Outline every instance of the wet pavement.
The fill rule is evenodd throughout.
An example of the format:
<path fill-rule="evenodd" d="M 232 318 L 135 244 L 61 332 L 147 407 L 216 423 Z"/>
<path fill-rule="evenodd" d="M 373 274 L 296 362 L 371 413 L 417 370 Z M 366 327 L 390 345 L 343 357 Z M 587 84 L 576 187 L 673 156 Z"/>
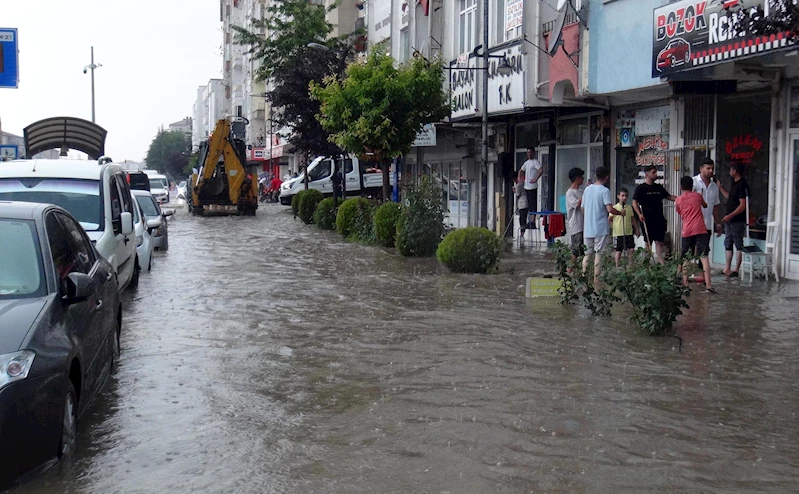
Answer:
<path fill-rule="evenodd" d="M 180 210 L 170 225 L 170 251 L 157 255 L 152 272 L 142 276 L 138 291 L 126 294 L 121 363 L 105 390 L 81 421 L 78 454 L 11 492 L 75 493 L 214 492 L 301 493 L 445 493 L 796 492 L 799 473 L 798 381 L 797 285 L 718 281 L 716 296 L 697 292 L 690 298 L 691 310 L 677 325 L 683 348 L 675 338 L 652 338 L 636 332 L 621 309 L 611 319 L 595 318 L 579 309 L 559 306 L 557 299 L 524 300 L 522 284 L 529 272 L 546 267 L 541 254 L 529 251 L 511 254 L 499 276 L 448 275 L 434 260 L 403 259 L 386 250 L 343 243 L 340 238 L 294 221 L 284 207 L 266 205 L 255 218 L 193 218 Z"/>

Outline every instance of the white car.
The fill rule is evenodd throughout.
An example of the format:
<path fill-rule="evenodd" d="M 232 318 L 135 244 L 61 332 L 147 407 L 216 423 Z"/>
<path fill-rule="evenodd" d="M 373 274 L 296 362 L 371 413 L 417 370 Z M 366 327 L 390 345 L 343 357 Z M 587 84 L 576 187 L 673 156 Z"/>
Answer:
<path fill-rule="evenodd" d="M 144 172 L 149 176 L 150 192 L 159 203 L 169 203 L 169 195 L 168 180 L 166 176 L 151 170 L 145 170 Z"/>
<path fill-rule="evenodd" d="M 120 166 L 112 163 L 110 158 L 103 157 L 98 160 L 61 160 L 55 159 L 19 160 L 3 163 L 0 167 L 0 201 L 19 201 L 54 204 L 63 208 L 79 221 L 101 256 L 112 265 L 117 276 L 119 290 L 137 285 L 140 268 L 137 256 L 133 218 L 133 198 L 123 170 Z"/>
<path fill-rule="evenodd" d="M 167 218 L 173 215 L 174 211 L 167 209 L 161 209 L 154 197 L 146 191 L 133 190 L 134 198 L 140 207 L 143 214 L 148 222 L 153 221 L 153 223 L 158 222 L 157 226 L 148 228 L 155 249 L 162 251 L 168 250 L 168 222 Z"/>
<path fill-rule="evenodd" d="M 142 270 L 151 271 L 154 247 L 154 243 L 150 231 L 161 226 L 160 220 L 148 220 L 141 210 L 141 208 L 136 200 L 133 201 L 134 219 L 134 227 L 136 238 L 136 245 L 138 260 Z M 138 191 L 135 190 L 131 192 L 135 196 Z"/>
<path fill-rule="evenodd" d="M 184 180 L 179 183 L 177 187 L 177 198 L 180 199 L 186 200 L 187 198 L 187 181 Z"/>

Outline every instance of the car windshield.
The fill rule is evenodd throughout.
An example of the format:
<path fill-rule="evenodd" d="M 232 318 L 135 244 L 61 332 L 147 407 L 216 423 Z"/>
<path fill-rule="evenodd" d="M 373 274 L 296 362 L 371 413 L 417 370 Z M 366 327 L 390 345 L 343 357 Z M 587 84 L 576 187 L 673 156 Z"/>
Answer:
<path fill-rule="evenodd" d="M 100 182 L 96 180 L 88 180 L 53 178 L 44 179 L 36 178 L 9 178 L 0 180 L 0 200 L 7 201 L 18 201 L 54 204 L 68 211 L 88 231 L 98 231 L 103 229 L 102 212 L 102 201 L 100 197 Z"/>
<path fill-rule="evenodd" d="M 186 186 L 187 182 L 185 181 L 181 181 L 179 185 L 180 188 L 184 188 Z"/>
<path fill-rule="evenodd" d="M 34 222 L 10 219 L 0 219 L 0 274 L 0 299 L 37 297 L 44 295 L 46 291 L 40 250 Z"/>
<path fill-rule="evenodd" d="M 148 196 L 136 195 L 135 197 L 137 201 L 141 207 L 144 214 L 149 217 L 154 216 L 159 216 L 158 206 L 152 196 Z"/>
<path fill-rule="evenodd" d="M 151 189 L 155 189 L 166 188 L 166 186 L 165 182 L 160 179 L 150 179 L 150 185 Z"/>

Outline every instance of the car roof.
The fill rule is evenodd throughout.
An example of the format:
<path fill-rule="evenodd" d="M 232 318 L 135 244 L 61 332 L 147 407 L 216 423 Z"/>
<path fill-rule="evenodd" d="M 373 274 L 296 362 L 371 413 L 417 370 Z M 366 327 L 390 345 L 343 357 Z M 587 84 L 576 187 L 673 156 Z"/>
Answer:
<path fill-rule="evenodd" d="M 148 197 L 146 196 L 152 197 L 152 196 L 151 192 L 145 190 L 137 189 L 131 189 L 131 191 L 132 195 L 137 196 L 141 196 Z"/>
<path fill-rule="evenodd" d="M 108 165 L 121 169 L 117 164 L 100 165 L 96 160 L 40 159 L 34 160 L 16 160 L 4 163 L 0 168 L 0 178 L 30 178 L 34 177 L 47 178 L 66 178 L 96 180 L 100 180 L 103 172 Z"/>
<path fill-rule="evenodd" d="M 0 201 L 0 218 L 5 219 L 35 220 L 41 216 L 42 210 L 52 206 L 46 204 L 15 201 Z"/>

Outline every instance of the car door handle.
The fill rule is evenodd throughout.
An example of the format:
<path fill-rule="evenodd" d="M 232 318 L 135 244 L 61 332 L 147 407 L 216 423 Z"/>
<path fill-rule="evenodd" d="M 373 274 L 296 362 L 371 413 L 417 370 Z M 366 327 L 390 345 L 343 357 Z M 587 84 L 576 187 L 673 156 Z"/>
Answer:
<path fill-rule="evenodd" d="M 106 277 L 106 281 L 110 281 L 111 280 L 113 276 L 113 272 L 111 272 L 109 271 Z"/>
<path fill-rule="evenodd" d="M 129 237 L 125 236 L 124 238 L 124 242 L 126 245 L 129 241 Z"/>
<path fill-rule="evenodd" d="M 101 310 L 103 304 L 102 300 L 98 300 L 95 309 L 95 311 L 97 311 Z"/>

